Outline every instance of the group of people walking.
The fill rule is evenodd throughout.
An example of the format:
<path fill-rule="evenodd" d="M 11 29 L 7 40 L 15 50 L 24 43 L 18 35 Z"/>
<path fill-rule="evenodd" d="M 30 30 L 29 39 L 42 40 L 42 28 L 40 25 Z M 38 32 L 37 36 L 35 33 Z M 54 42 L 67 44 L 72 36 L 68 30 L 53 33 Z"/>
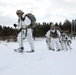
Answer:
<path fill-rule="evenodd" d="M 17 9 L 16 14 L 18 17 L 18 22 L 17 27 L 18 31 L 18 35 L 17 39 L 19 44 L 19 48 L 17 49 L 15 49 L 15 51 L 22 52 L 24 51 L 23 40 L 24 36 L 23 35 L 23 31 L 25 31 L 25 36 L 26 36 L 31 48 L 31 50 L 26 52 L 34 52 L 35 51 L 33 39 L 32 30 L 33 29 L 31 25 L 32 25 L 32 22 L 29 16 L 25 14 L 24 13 L 22 10 L 18 10 Z M 65 36 L 67 35 L 63 33 L 61 35 L 60 31 L 55 27 L 56 26 L 52 23 L 50 27 L 50 30 L 46 33 L 45 37 L 46 35 L 46 42 L 49 50 L 54 50 L 52 51 L 58 50 L 56 51 L 64 50 L 68 50 L 68 45 L 70 50 L 71 50 L 71 45 L 70 47 L 71 40 L 67 38 L 69 37 Z"/>
<path fill-rule="evenodd" d="M 58 30 L 60 29 L 56 29 L 58 28 L 52 23 L 50 27 L 50 30 L 46 33 L 45 37 L 46 35 L 46 42 L 49 50 L 51 50 L 55 51 L 56 49 L 56 51 L 65 50 L 63 51 L 67 50 L 71 50 L 72 49 L 71 46 L 72 41 L 71 41 L 70 37 L 68 37 L 66 33 L 62 32 L 62 33 Z"/>

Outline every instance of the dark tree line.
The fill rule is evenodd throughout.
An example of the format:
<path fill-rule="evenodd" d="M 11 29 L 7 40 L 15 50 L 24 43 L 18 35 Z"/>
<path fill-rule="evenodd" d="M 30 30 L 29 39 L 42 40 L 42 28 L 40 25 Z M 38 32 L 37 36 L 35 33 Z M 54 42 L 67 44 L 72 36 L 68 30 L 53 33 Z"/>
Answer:
<path fill-rule="evenodd" d="M 35 28 L 33 30 L 33 36 L 36 37 L 44 37 L 46 33 L 50 28 L 50 26 L 52 22 L 47 23 L 45 22 L 41 23 L 43 24 L 37 23 Z M 61 21 L 58 25 L 58 23 L 55 23 L 55 26 L 60 28 L 62 33 L 64 31 L 70 34 L 72 33 L 70 32 L 74 32 L 75 34 L 76 24 L 73 23 L 68 20 L 64 20 L 66 21 L 62 24 Z M 15 25 L 14 28 L 7 26 L 9 27 L 3 26 L 3 28 L 0 24 L 0 37 L 4 37 L 9 36 L 7 37 L 12 36 L 17 36 L 17 30 Z"/>
<path fill-rule="evenodd" d="M 0 24 L 0 37 L 5 36 L 14 36 L 14 32 L 15 32 L 13 28 L 12 27 L 8 27 L 4 26 L 2 27 Z"/>

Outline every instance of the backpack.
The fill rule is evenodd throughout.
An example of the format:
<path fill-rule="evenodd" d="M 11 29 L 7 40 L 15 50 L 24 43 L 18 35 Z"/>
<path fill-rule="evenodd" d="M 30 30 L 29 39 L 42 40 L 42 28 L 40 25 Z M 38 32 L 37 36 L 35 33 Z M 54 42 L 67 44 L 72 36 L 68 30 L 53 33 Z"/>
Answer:
<path fill-rule="evenodd" d="M 34 28 L 36 27 L 36 20 L 35 16 L 31 13 L 29 13 L 24 16 L 27 16 L 31 21 L 31 25 L 30 23 L 29 27 Z"/>

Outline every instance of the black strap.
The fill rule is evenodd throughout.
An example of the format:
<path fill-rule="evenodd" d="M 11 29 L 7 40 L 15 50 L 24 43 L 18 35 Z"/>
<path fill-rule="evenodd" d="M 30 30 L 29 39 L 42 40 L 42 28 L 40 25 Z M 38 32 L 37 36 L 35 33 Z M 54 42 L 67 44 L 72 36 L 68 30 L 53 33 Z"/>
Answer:
<path fill-rule="evenodd" d="M 27 35 L 27 27 L 26 29 L 25 38 Z"/>

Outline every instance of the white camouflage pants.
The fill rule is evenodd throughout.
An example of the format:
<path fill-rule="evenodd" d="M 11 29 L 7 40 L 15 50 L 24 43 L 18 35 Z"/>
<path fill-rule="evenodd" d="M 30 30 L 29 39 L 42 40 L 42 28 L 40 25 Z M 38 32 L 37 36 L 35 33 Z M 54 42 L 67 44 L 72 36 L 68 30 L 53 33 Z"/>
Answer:
<path fill-rule="evenodd" d="M 46 40 L 47 46 L 51 48 L 50 44 L 51 40 L 51 38 L 50 37 L 46 37 Z"/>
<path fill-rule="evenodd" d="M 27 30 L 27 39 L 30 45 L 32 51 L 33 49 L 34 51 L 34 45 L 32 33 L 32 29 L 30 28 L 28 29 Z M 17 39 L 18 41 L 19 47 L 23 47 L 23 41 L 24 35 L 22 30 L 18 35 Z M 26 31 L 25 32 L 26 34 Z"/>
<path fill-rule="evenodd" d="M 62 44 L 62 49 L 64 50 L 68 50 L 68 46 L 70 50 L 72 49 L 69 41 L 63 41 L 61 42 Z"/>
<path fill-rule="evenodd" d="M 61 49 L 60 45 L 59 40 L 58 38 L 51 38 L 51 43 L 50 44 L 52 49 L 58 49 L 56 50 Z"/>
<path fill-rule="evenodd" d="M 62 44 L 62 49 L 64 50 L 68 50 L 67 41 L 63 41 L 61 42 Z"/>

